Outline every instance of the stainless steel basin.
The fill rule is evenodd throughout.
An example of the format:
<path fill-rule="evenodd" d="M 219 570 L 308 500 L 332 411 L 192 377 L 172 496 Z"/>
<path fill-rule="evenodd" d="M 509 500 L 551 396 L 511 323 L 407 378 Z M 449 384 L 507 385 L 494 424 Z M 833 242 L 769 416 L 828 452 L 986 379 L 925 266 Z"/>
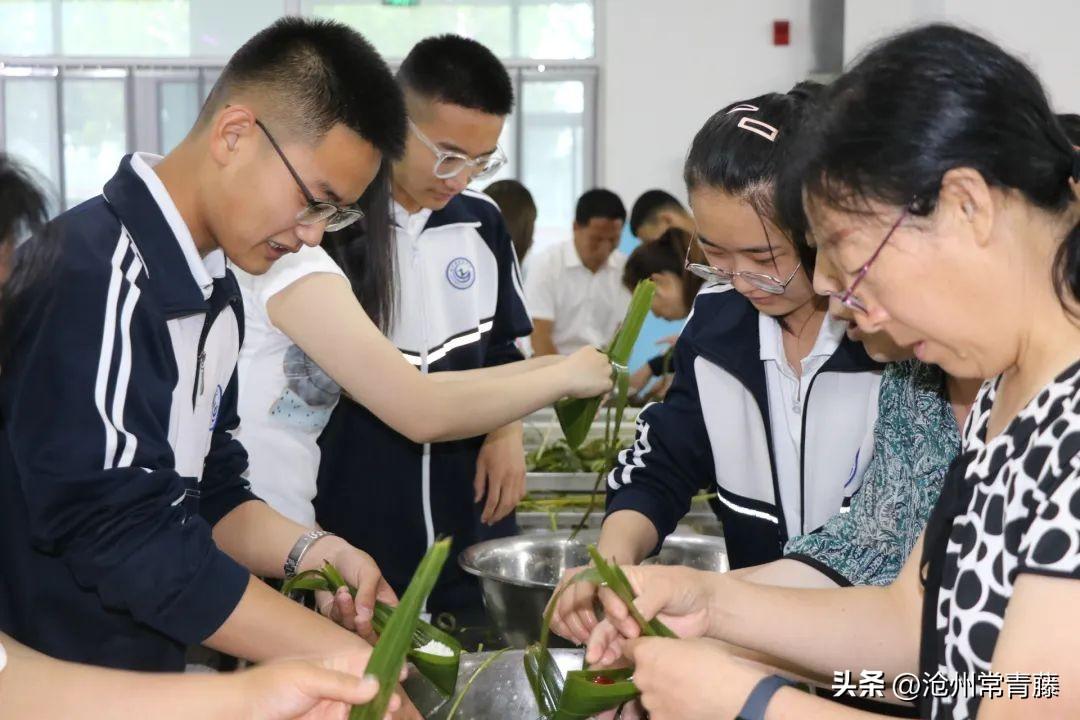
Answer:
<path fill-rule="evenodd" d="M 539 714 L 523 665 L 523 650 L 509 650 L 498 658 L 478 677 L 465 696 L 455 716 L 455 720 L 535 720 Z M 413 671 L 403 686 L 419 711 L 429 720 L 446 720 L 454 698 L 446 699 L 440 696 L 433 686 Z M 475 670 L 493 653 L 486 652 L 462 655 L 457 691 L 461 691 Z M 556 662 L 564 673 L 582 667 L 583 651 L 556 649 L 551 651 Z"/>
<path fill-rule="evenodd" d="M 459 558 L 461 568 L 479 578 L 488 614 L 512 647 L 522 648 L 539 639 L 543 611 L 565 569 L 588 564 L 587 544 L 597 542 L 599 531 L 583 531 L 573 542 L 569 541 L 569 532 L 530 533 L 526 535 L 487 541 L 467 548 Z M 700 569 L 722 572 L 728 569 L 724 539 L 716 536 L 676 533 L 666 539 L 660 554 L 649 562 L 671 565 L 686 565 Z"/>

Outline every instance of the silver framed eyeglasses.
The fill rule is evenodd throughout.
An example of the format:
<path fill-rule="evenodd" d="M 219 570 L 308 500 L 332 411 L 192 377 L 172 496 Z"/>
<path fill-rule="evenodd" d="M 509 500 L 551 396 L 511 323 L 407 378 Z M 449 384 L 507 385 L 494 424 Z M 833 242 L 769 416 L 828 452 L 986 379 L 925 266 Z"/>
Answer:
<path fill-rule="evenodd" d="M 731 285 L 736 278 L 740 278 L 756 288 L 768 293 L 778 295 L 783 294 L 801 267 L 801 260 L 795 267 L 785 281 L 769 274 L 744 271 L 729 271 L 705 264 L 691 262 L 690 257 L 691 250 L 700 239 L 696 232 L 688 247 L 684 266 L 687 271 L 713 285 Z"/>
<path fill-rule="evenodd" d="M 364 217 L 363 211 L 355 205 L 343 207 L 329 201 L 315 199 L 274 138 L 262 122 L 256 118 L 255 123 L 264 133 L 297 184 L 307 203 L 306 207 L 298 212 L 295 219 L 298 224 L 306 226 L 314 225 L 325 222 L 325 230 L 331 232 L 343 229 Z"/>
<path fill-rule="evenodd" d="M 446 150 L 439 147 L 424 134 L 410 118 L 408 123 L 411 130 L 422 143 L 434 154 L 436 159 L 433 170 L 435 177 L 446 180 L 455 177 L 467 169 L 471 171 L 471 180 L 481 180 L 491 177 L 501 169 L 506 163 L 507 159 L 502 149 L 497 146 L 493 152 L 474 158 L 461 153 Z"/>

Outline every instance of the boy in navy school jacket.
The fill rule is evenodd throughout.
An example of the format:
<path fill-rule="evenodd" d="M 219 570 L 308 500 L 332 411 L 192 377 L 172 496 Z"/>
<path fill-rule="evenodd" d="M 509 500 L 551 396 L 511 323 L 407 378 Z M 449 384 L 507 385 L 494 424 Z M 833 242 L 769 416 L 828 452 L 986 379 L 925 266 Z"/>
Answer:
<path fill-rule="evenodd" d="M 513 104 L 513 88 L 505 68 L 489 50 L 477 42 L 450 34 L 421 41 L 403 62 L 398 75 L 410 112 L 410 132 L 405 155 L 393 168 L 397 277 L 395 321 L 388 335 L 407 360 L 424 372 L 458 371 L 495 366 L 523 359 L 514 341 L 531 333 L 515 252 L 499 209 L 487 195 L 467 189 L 469 182 L 494 174 L 504 159 L 496 143 Z M 517 531 L 511 512 L 524 494 L 525 466 L 520 421 L 481 438 L 422 445 L 411 442 L 358 404 L 342 398 L 320 440 L 321 460 L 315 508 L 319 524 L 372 553 L 393 588 L 404 589 L 427 547 L 439 536 L 453 535 L 453 555 L 484 537 Z M 427 606 L 431 612 L 447 611 L 471 622 L 482 614 L 478 585 L 454 563 L 447 563 Z"/>
<path fill-rule="evenodd" d="M 363 650 L 362 640 L 284 598 L 251 575 L 282 577 L 289 557 L 303 569 L 330 558 L 373 597 L 338 603 L 342 625 L 362 631 L 370 629 L 360 603 L 372 604 L 380 573 L 370 557 L 333 536 L 318 536 L 275 513 L 252 495 L 245 480 L 246 452 L 232 436 L 236 428 L 236 362 L 243 331 L 239 291 L 225 260 L 256 274 L 284 254 L 320 242 L 326 221 L 356 215 L 354 206 L 385 157 L 400 154 L 405 132 L 402 98 L 385 63 L 364 39 L 344 25 L 291 18 L 279 21 L 250 40 L 230 59 L 189 136 L 165 158 L 139 153 L 125 158 L 102 194 L 61 215 L 49 228 L 60 249 L 49 277 L 12 302 L 0 388 L 0 630 L 57 658 L 130 669 L 173 670 L 183 669 L 184 645 L 198 643 L 251 660 Z M 383 582 L 380 595 L 393 599 Z"/>

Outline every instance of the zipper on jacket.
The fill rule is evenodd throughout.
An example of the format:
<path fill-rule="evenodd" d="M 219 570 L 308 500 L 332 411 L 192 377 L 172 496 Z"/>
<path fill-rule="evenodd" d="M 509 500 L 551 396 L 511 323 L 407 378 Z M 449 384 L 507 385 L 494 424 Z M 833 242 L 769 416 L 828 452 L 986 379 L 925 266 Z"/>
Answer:
<path fill-rule="evenodd" d="M 209 334 L 217 319 L 225 309 L 235 310 L 235 305 L 240 299 L 236 296 L 231 296 L 226 303 L 216 308 L 212 306 L 206 314 L 197 347 L 196 352 L 197 368 L 195 381 L 192 393 L 192 406 L 194 407 L 198 398 L 205 393 L 205 368 L 206 352 L 205 348 Z"/>
<path fill-rule="evenodd" d="M 806 433 L 809 398 L 817 378 L 821 373 L 820 368 L 811 379 L 807 389 L 806 395 L 803 399 L 802 408 L 800 446 L 800 534 L 805 534 L 805 477 Z"/>
<path fill-rule="evenodd" d="M 431 502 L 431 474 L 430 470 L 431 460 L 431 443 L 425 443 L 423 449 L 421 474 L 422 488 L 422 502 L 427 544 L 428 549 L 434 544 L 434 526 Z M 421 372 L 425 374 L 429 372 L 428 354 L 429 350 L 429 328 L 426 304 L 426 294 L 424 288 L 425 283 L 421 282 L 418 286 L 420 293 L 420 311 L 422 327 L 421 340 Z M 420 273 L 419 277 L 423 278 L 423 267 L 420 240 L 423 230 L 421 229 L 420 233 L 412 237 L 412 258 L 414 270 Z"/>
<path fill-rule="evenodd" d="M 197 392 L 198 396 L 202 396 L 205 391 L 205 365 L 206 353 L 204 348 L 201 348 L 198 353 L 196 383 L 198 388 Z"/>

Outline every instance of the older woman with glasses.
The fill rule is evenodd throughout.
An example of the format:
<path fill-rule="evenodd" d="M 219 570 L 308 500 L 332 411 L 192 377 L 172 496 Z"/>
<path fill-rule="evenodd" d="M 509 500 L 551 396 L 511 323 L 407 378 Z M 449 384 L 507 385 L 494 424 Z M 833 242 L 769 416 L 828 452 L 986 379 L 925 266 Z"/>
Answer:
<path fill-rule="evenodd" d="M 787 94 L 772 93 L 731 105 L 711 117 L 695 137 L 684 169 L 704 262 L 687 262 L 687 270 L 706 281 L 675 349 L 675 381 L 664 402 L 641 412 L 635 445 L 623 451 L 608 481 L 609 495 L 599 550 L 622 563 L 635 564 L 654 551 L 689 509 L 692 497 L 706 489 L 714 493 L 711 502 L 723 524 L 730 567 L 743 568 L 780 559 L 786 540 L 813 531 L 849 506 L 871 459 L 882 366 L 846 335 L 847 323 L 827 315 L 828 301 L 812 289 L 814 253 L 799 237 L 801 231 L 782 220 L 772 200 L 774 181 L 791 149 L 793 134 L 806 117 L 816 86 L 800 86 Z M 592 607 L 596 588 L 582 582 L 563 595 L 551 626 L 561 635 L 583 643 L 597 622 Z"/>

